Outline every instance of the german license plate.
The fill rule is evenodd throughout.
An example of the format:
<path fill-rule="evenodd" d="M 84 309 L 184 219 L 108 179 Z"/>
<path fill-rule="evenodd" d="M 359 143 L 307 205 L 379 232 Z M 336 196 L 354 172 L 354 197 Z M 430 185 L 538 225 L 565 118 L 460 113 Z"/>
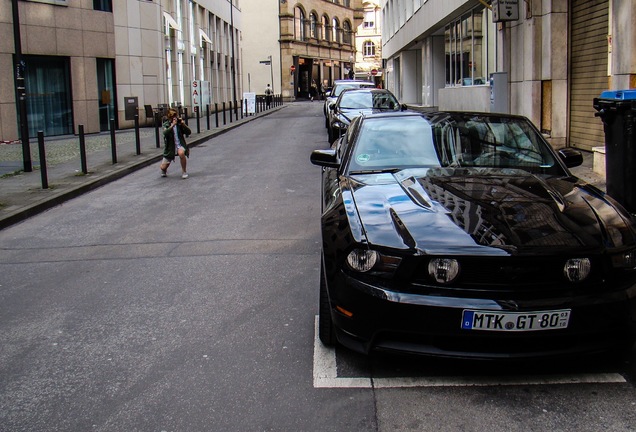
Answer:
<path fill-rule="evenodd" d="M 509 312 L 474 310 L 463 310 L 463 314 L 461 328 L 467 330 L 498 331 L 515 331 L 519 332 L 528 331 L 538 331 L 545 330 L 564 329 L 568 327 L 571 310 L 567 309 L 564 310 L 557 310 L 534 312 Z"/>

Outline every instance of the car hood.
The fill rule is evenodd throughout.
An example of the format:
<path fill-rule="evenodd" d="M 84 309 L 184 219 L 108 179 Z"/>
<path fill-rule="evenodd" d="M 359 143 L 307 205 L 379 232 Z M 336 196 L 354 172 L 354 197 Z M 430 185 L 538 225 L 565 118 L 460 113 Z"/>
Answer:
<path fill-rule="evenodd" d="M 368 242 L 375 245 L 401 249 L 409 249 L 428 254 L 476 254 L 491 255 L 532 254 L 538 251 L 560 253 L 575 250 L 579 253 L 591 253 L 635 244 L 635 233 L 630 216 L 599 190 L 573 177 L 545 177 L 514 169 L 454 169 L 432 168 L 428 169 L 406 170 L 390 173 L 350 175 L 352 202 L 358 215 Z"/>

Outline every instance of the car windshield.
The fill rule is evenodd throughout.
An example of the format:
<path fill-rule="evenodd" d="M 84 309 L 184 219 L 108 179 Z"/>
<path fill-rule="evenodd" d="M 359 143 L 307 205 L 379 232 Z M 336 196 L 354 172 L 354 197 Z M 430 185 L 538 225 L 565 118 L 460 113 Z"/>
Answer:
<path fill-rule="evenodd" d="M 347 91 L 342 94 L 339 104 L 342 109 L 376 109 L 395 110 L 399 109 L 399 103 L 392 94 L 380 92 L 358 91 Z"/>
<path fill-rule="evenodd" d="M 373 87 L 375 86 L 371 83 L 347 83 L 343 84 L 339 84 L 334 88 L 332 96 L 336 97 L 340 95 L 340 93 L 346 89 L 365 88 L 369 87 Z"/>
<path fill-rule="evenodd" d="M 351 156 L 350 171 L 374 171 L 386 169 L 420 167 L 424 168 L 443 167 L 512 168 L 521 169 L 535 173 L 558 175 L 565 174 L 536 130 L 525 119 L 519 118 L 457 114 L 453 115 L 431 116 L 430 120 L 422 116 L 392 116 L 367 118 L 362 125 Z"/>

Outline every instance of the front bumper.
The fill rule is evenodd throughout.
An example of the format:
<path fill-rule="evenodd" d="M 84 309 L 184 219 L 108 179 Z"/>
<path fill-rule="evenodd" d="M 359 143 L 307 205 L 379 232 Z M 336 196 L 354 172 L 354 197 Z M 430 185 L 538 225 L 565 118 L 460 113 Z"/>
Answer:
<path fill-rule="evenodd" d="M 412 353 L 443 357 L 502 359 L 555 357 L 582 354 L 593 354 L 616 350 L 627 350 L 633 345 L 636 329 L 636 287 L 601 294 L 539 299 L 512 299 L 498 300 L 403 293 L 365 283 L 340 271 L 329 286 L 333 320 L 338 340 L 343 345 L 358 352 L 391 351 Z M 461 329 L 462 315 L 464 309 L 507 312 L 535 312 L 564 309 L 572 310 L 567 329 L 520 332 L 469 330 Z M 338 312 L 335 305 L 349 312 L 351 316 Z"/>

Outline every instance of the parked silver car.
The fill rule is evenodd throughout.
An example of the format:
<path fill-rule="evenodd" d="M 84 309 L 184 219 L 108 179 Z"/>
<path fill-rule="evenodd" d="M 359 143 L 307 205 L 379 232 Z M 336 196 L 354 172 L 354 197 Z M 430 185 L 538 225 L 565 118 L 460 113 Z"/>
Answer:
<path fill-rule="evenodd" d="M 325 104 L 324 102 L 323 112 L 325 116 L 325 127 L 329 129 L 329 124 L 328 120 L 329 114 L 329 107 L 334 104 L 336 100 L 342 91 L 346 89 L 359 88 L 375 88 L 375 84 L 372 82 L 361 80 L 336 80 L 331 90 L 325 94 Z"/>

